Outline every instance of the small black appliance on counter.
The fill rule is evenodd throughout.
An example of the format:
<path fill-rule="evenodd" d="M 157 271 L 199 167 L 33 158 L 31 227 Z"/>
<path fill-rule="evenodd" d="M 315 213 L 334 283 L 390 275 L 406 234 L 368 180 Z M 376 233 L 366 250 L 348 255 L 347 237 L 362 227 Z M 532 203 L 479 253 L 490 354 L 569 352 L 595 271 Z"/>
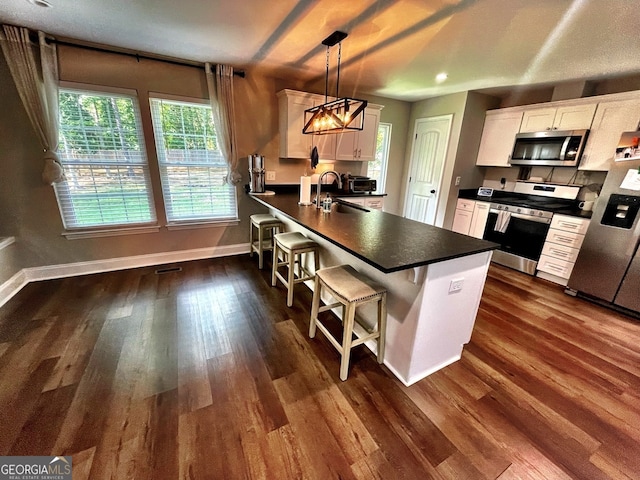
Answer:
<path fill-rule="evenodd" d="M 377 181 L 368 177 L 362 176 L 352 176 L 348 174 L 342 174 L 341 176 L 343 191 L 347 193 L 371 193 L 377 191 Z"/>

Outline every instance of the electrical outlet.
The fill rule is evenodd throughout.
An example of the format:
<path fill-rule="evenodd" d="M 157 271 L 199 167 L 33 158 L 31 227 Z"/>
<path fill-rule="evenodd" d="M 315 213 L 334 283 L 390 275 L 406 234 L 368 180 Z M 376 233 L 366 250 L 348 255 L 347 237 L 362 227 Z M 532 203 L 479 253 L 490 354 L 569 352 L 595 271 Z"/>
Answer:
<path fill-rule="evenodd" d="M 459 186 L 461 181 L 461 176 L 457 176 L 455 179 L 455 186 Z"/>
<path fill-rule="evenodd" d="M 461 291 L 463 287 L 464 280 L 463 278 L 461 279 L 457 279 L 451 280 L 449 288 L 449 293 L 453 293 Z"/>
<path fill-rule="evenodd" d="M 276 172 L 274 171 L 266 171 L 266 180 L 269 181 L 275 181 L 276 179 Z"/>

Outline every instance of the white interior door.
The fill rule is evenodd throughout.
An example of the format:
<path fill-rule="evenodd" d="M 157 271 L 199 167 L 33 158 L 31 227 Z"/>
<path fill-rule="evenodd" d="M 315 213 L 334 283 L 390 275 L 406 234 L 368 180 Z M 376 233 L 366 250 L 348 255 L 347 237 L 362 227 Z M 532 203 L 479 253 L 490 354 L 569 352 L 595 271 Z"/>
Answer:
<path fill-rule="evenodd" d="M 424 118 L 416 120 L 415 131 L 410 164 L 409 178 L 405 200 L 404 217 L 429 224 L 434 224 L 436 216 L 439 193 L 443 169 L 448 148 L 448 144 L 453 114 L 434 117 Z"/>

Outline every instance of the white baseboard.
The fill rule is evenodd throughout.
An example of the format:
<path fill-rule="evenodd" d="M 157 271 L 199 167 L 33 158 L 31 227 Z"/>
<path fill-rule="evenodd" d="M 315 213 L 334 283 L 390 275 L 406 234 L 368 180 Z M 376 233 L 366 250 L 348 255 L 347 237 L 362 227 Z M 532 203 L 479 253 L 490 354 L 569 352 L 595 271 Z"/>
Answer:
<path fill-rule="evenodd" d="M 74 263 L 24 268 L 7 281 L 0 285 L 0 307 L 13 297 L 29 282 L 69 277 L 142 267 L 172 263 L 244 254 L 250 252 L 249 243 L 247 243 L 217 247 L 210 247 L 197 249 L 149 254 Z"/>
<path fill-rule="evenodd" d="M 15 243 L 15 237 L 0 237 L 0 250 L 14 243 Z"/>
<path fill-rule="evenodd" d="M 14 275 L 8 280 L 3 283 L 0 287 L 0 308 L 9 300 L 21 290 L 28 282 L 29 282 L 23 269 Z"/>

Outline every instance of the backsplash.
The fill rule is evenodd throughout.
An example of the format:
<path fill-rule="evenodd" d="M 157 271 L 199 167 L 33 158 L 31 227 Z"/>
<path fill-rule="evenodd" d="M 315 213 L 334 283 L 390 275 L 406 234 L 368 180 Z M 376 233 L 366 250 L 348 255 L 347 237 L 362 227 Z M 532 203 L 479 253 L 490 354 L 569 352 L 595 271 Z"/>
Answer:
<path fill-rule="evenodd" d="M 576 170 L 576 168 L 558 167 L 552 170 L 552 167 L 534 167 L 531 169 L 530 180 L 538 181 L 541 179 L 540 183 L 570 184 L 583 185 L 594 183 L 602 184 L 606 177 L 606 172 Z M 491 167 L 486 168 L 483 185 L 498 190 L 513 191 L 519 174 L 520 169 L 516 167 L 506 168 Z M 500 181 L 505 178 L 504 186 Z"/>

